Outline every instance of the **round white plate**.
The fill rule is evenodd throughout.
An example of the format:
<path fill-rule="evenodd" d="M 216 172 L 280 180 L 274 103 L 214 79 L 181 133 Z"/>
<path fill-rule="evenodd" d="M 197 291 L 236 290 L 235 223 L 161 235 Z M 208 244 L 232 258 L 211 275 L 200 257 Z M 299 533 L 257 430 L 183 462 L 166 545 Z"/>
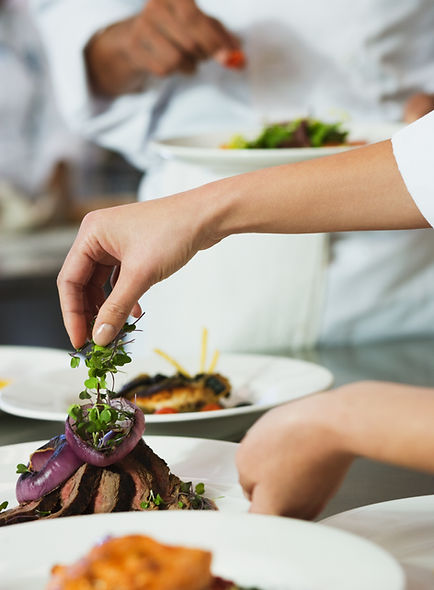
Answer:
<path fill-rule="evenodd" d="M 213 169 L 229 169 L 235 173 L 310 159 L 346 151 L 354 148 L 340 146 L 316 148 L 291 148 L 238 150 L 220 148 L 234 135 L 239 133 L 249 138 L 255 138 L 262 129 L 255 130 L 227 131 L 161 139 L 152 143 L 152 148 L 161 156 L 165 158 L 171 158 Z M 371 143 L 390 138 L 403 125 L 387 123 L 344 123 L 342 127 L 350 130 L 349 140 L 361 140 Z"/>
<path fill-rule="evenodd" d="M 213 552 L 213 572 L 243 585 L 254 586 L 264 590 L 404 590 L 404 579 L 400 567 L 386 552 L 366 541 L 333 529 L 306 522 L 267 516 L 184 513 L 121 513 L 106 515 L 82 516 L 35 523 L 26 523 L 0 529 L 0 544 L 2 548 L 0 575 L 3 590 L 42 590 L 48 579 L 50 568 L 57 563 L 70 564 L 82 556 L 93 546 L 106 536 L 136 533 L 150 535 L 159 541 L 207 549 Z"/>
<path fill-rule="evenodd" d="M 191 481 L 195 484 L 201 482 L 205 483 L 205 496 L 215 500 L 219 510 L 235 512 L 245 512 L 248 508 L 248 503 L 244 496 L 238 483 L 238 476 L 235 465 L 235 456 L 237 444 L 230 442 L 179 437 L 145 436 L 145 441 L 156 454 L 166 461 L 172 472 L 184 481 Z M 16 465 L 20 463 L 26 464 L 31 453 L 48 441 L 36 441 L 36 442 L 17 444 L 0 447 L 0 503 L 7 500 L 10 508 L 17 505 L 15 494 L 15 487 L 18 476 L 16 472 Z"/>
<path fill-rule="evenodd" d="M 68 354 L 65 350 L 44 347 L 12 346 L 0 346 L 0 381 L 5 380 L 14 380 L 17 378 L 21 378 L 25 375 L 32 375 L 36 373 L 42 373 L 51 370 L 62 369 L 68 365 Z"/>
<path fill-rule="evenodd" d="M 222 354 L 217 365 L 217 371 L 228 377 L 233 385 L 233 393 L 227 403 L 232 404 L 247 400 L 253 405 L 207 412 L 195 412 L 146 416 L 147 432 L 154 434 L 171 434 L 199 436 L 210 438 L 237 438 L 265 411 L 279 404 L 326 389 L 332 384 L 333 377 L 329 370 L 315 364 L 284 357 L 240 354 Z M 67 410 L 72 403 L 76 403 L 86 377 L 86 368 L 81 366 L 76 369 L 69 368 L 40 375 L 37 380 L 30 378 L 17 379 L 0 391 L 0 408 L 7 412 L 24 417 L 64 422 Z M 156 355 L 141 359 L 136 358 L 116 376 L 116 389 L 139 374 L 145 372 L 151 374 L 159 373 L 174 374 L 174 369 L 165 360 Z M 196 359 L 190 358 L 178 359 L 185 368 L 193 373 L 198 369 Z"/>
<path fill-rule="evenodd" d="M 407 575 L 408 585 L 408 590 L 432 590 L 434 586 L 434 495 L 395 500 L 361 507 L 338 514 L 323 520 L 322 523 L 362 536 L 378 544 L 391 553 L 402 564 Z"/>

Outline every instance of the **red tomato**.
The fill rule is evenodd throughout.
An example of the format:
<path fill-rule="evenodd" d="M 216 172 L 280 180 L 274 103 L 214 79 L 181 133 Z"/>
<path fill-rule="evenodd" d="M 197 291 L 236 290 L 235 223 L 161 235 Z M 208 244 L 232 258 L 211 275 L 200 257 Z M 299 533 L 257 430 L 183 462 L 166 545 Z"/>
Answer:
<path fill-rule="evenodd" d="M 199 410 L 202 411 L 210 411 L 219 410 L 224 409 L 222 408 L 224 407 L 217 403 L 208 403 Z"/>
<path fill-rule="evenodd" d="M 178 410 L 175 409 L 170 407 L 162 407 L 154 412 L 154 414 L 174 414 L 179 413 Z"/>
<path fill-rule="evenodd" d="M 245 54 L 240 50 L 232 50 L 225 60 L 225 66 L 229 68 L 240 69 L 244 68 L 246 61 Z"/>

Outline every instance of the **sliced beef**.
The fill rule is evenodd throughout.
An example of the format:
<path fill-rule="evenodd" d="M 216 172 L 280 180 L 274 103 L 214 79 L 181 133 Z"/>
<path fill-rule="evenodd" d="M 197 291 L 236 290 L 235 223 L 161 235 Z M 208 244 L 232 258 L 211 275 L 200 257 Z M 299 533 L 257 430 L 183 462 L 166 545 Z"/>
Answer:
<path fill-rule="evenodd" d="M 190 509 L 216 509 L 213 502 L 195 494 L 191 487 L 185 485 L 178 477 L 171 473 L 166 463 L 151 450 L 141 439 L 134 450 L 122 460 L 105 468 L 84 464 L 67 480 L 61 486 L 39 499 L 0 513 L 0 526 L 39 519 L 48 519 L 80 514 L 116 512 L 133 510 Z M 160 499 L 155 502 L 159 494 Z"/>
<path fill-rule="evenodd" d="M 104 468 L 101 476 L 98 487 L 93 497 L 91 513 L 107 513 L 112 512 L 116 504 L 119 492 L 120 476 L 119 474 Z"/>
<path fill-rule="evenodd" d="M 61 487 L 60 495 L 61 499 L 61 508 L 56 512 L 49 515 L 45 518 L 53 518 L 87 513 L 86 510 L 90 504 L 97 488 L 101 475 L 101 469 L 97 467 L 84 463 Z"/>
<path fill-rule="evenodd" d="M 60 487 L 37 500 L 22 504 L 17 507 L 9 509 L 4 512 L 0 513 L 0 526 L 5 526 L 11 524 L 15 524 L 40 519 L 53 511 L 57 511 L 60 503 Z"/>

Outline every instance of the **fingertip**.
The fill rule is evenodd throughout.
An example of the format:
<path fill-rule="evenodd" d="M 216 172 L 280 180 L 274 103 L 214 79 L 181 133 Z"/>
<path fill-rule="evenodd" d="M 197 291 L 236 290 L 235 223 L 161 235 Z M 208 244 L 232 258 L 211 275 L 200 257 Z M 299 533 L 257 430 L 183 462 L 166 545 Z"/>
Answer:
<path fill-rule="evenodd" d="M 136 318 L 137 318 L 141 317 L 143 313 L 142 310 L 142 309 L 139 303 L 136 303 L 133 308 L 131 312 L 131 315 Z"/>
<path fill-rule="evenodd" d="M 104 323 L 95 324 L 92 335 L 94 343 L 100 346 L 105 346 L 111 342 L 115 338 L 118 333 L 120 329 L 113 325 L 108 323 L 102 322 Z"/>

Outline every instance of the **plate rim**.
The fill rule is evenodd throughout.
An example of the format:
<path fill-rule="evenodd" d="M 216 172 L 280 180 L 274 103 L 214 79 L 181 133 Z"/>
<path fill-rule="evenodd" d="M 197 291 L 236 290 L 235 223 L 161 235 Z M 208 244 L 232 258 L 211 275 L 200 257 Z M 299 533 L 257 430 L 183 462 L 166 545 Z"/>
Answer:
<path fill-rule="evenodd" d="M 316 523 L 276 516 L 253 514 L 195 513 L 188 514 L 181 511 L 172 513 L 154 514 L 118 513 L 114 514 L 84 515 L 31 523 L 22 523 L 10 528 L 5 527 L 0 532 L 0 536 L 7 539 L 9 531 L 19 531 L 10 533 L 9 537 L 23 537 L 23 533 L 30 527 L 39 529 L 46 530 L 49 537 L 53 539 L 52 530 L 67 528 L 73 517 L 76 528 L 86 528 L 86 523 L 91 521 L 96 529 L 93 545 L 108 525 L 103 523 L 113 522 L 111 526 L 114 534 L 128 534 L 120 529 L 131 529 L 131 533 L 136 529 L 142 528 L 142 534 L 150 534 L 159 539 L 166 537 L 162 542 L 179 544 L 178 540 L 171 541 L 166 538 L 171 536 L 165 533 L 163 529 L 170 526 L 174 528 L 172 522 L 180 523 L 177 528 L 181 529 L 194 520 L 207 529 L 220 526 L 218 522 L 229 525 L 236 521 L 239 530 L 247 530 L 248 534 L 259 533 L 265 525 L 275 533 L 285 534 L 287 540 L 293 540 L 300 537 L 300 531 L 313 531 L 306 533 L 320 546 L 322 540 L 330 542 L 330 537 L 338 540 L 338 544 L 351 543 L 354 547 L 354 556 L 362 548 L 370 554 L 375 555 L 382 562 L 387 569 L 386 575 L 390 577 L 389 582 L 394 583 L 393 590 L 404 590 L 405 578 L 403 570 L 397 559 L 384 549 L 373 542 L 348 532 L 339 530 L 332 527 L 320 526 Z M 164 533 L 160 536 L 155 532 L 155 524 L 151 523 L 148 527 L 140 522 L 142 519 L 144 523 L 152 521 L 161 523 L 160 528 Z M 366 568 L 364 564 L 360 564 L 359 572 L 372 570 L 374 568 Z M 188 538 L 185 542 L 187 546 L 194 546 L 195 541 Z M 333 553 L 325 552 L 324 562 L 328 560 Z M 5 568 L 3 574 L 9 574 Z M 304 536 L 301 543 L 306 543 Z M 358 562 L 355 556 L 354 564 Z M 219 549 L 212 548 L 214 552 Z M 343 579 L 343 584 L 348 583 Z"/>
<path fill-rule="evenodd" d="M 230 418 L 258 413 L 262 413 L 280 405 L 290 402 L 300 398 L 292 398 L 276 403 L 229 408 L 207 412 L 185 412 L 177 414 L 145 415 L 145 423 L 154 424 L 164 424 L 182 422 L 211 420 L 225 417 Z M 247 358 L 258 361 L 284 361 L 295 366 L 303 366 L 323 374 L 324 386 L 300 397 L 305 397 L 328 390 L 334 384 L 334 375 L 329 369 L 315 362 L 278 355 L 273 355 L 249 353 L 221 353 L 219 363 L 226 358 L 236 361 L 237 358 L 243 359 Z M 55 412 L 51 411 L 44 412 L 17 407 L 12 404 L 5 398 L 12 387 L 20 383 L 20 378 L 0 389 L 0 410 L 13 415 L 31 419 L 64 422 L 66 418 L 66 413 Z M 133 360 L 141 362 L 150 355 Z M 22 378 L 24 382 L 32 377 L 28 375 Z"/>

